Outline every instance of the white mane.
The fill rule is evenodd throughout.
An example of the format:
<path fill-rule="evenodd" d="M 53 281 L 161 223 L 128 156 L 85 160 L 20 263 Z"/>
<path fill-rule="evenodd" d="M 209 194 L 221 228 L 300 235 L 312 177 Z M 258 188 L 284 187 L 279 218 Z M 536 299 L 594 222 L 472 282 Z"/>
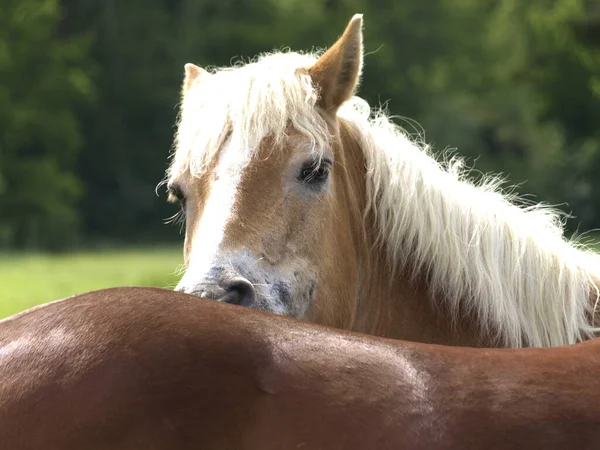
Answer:
<path fill-rule="evenodd" d="M 433 294 L 444 296 L 457 319 L 459 308 L 475 312 L 482 323 L 491 327 L 504 344 L 511 347 L 532 346 L 539 347 L 571 344 L 594 336 L 593 317 L 599 294 L 597 283 L 600 279 L 600 256 L 576 243 L 565 239 L 563 226 L 557 211 L 540 205 L 520 207 L 512 202 L 518 198 L 500 193 L 498 180 L 491 178 L 477 186 L 466 178 L 459 159 L 455 159 L 445 167 L 434 159 L 426 145 L 413 142 L 381 112 L 372 117 L 367 104 L 361 99 L 353 98 L 339 114 L 350 123 L 367 159 L 367 186 L 372 208 L 376 214 L 380 237 L 386 243 L 392 263 L 412 266 L 415 271 L 425 271 Z"/>
<path fill-rule="evenodd" d="M 595 301 L 600 297 L 596 283 L 600 280 L 600 257 L 564 239 L 562 225 L 557 212 L 542 206 L 520 207 L 513 203 L 514 199 L 500 192 L 497 182 L 491 181 L 477 185 L 467 180 L 457 159 L 444 167 L 432 157 L 427 146 L 413 142 L 381 112 L 373 116 L 365 100 L 355 97 L 341 108 L 339 116 L 349 124 L 364 152 L 367 162 L 367 188 L 370 200 L 368 207 L 375 212 L 381 241 L 385 243 L 393 266 L 408 266 L 420 273 L 426 272 L 433 293 L 445 298 L 456 320 L 460 309 L 475 312 L 482 324 L 496 331 L 499 338 L 509 347 L 564 345 L 591 338 L 596 330 L 592 325 Z M 239 142 L 240 151 L 253 152 L 262 137 L 271 132 L 276 140 L 284 137 L 288 123 L 312 138 L 316 149 L 328 144 L 329 137 L 325 123 L 314 110 L 318 96 L 305 69 L 316 61 L 318 55 L 302 55 L 295 53 L 277 53 L 263 56 L 253 63 L 230 69 L 215 70 L 209 79 L 192 89 L 184 99 L 174 161 L 170 169 L 171 173 L 190 167 L 193 173 L 200 173 L 228 134 Z"/>

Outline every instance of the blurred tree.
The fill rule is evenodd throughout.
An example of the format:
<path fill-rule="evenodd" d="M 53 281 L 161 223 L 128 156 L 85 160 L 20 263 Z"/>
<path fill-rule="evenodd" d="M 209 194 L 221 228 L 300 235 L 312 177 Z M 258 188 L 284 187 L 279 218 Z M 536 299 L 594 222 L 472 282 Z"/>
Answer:
<path fill-rule="evenodd" d="M 360 92 L 374 107 L 384 103 L 402 126 L 442 152 L 449 146 L 476 161 L 476 169 L 504 173 L 512 183 L 527 183 L 518 190 L 553 203 L 569 202 L 565 209 L 574 213 L 585 229 L 600 224 L 600 178 L 595 176 L 600 167 L 600 49 L 600 4 L 595 0 L 433 0 L 418 2 L 394 2 L 383 0 L 131 0 L 3 0 L 0 8 L 0 243 L 22 245 L 62 244 L 80 224 L 87 241 L 138 242 L 180 238 L 175 230 L 161 222 L 175 210 L 153 191 L 167 167 L 185 62 L 229 67 L 233 62 L 275 49 L 311 50 L 332 44 L 354 12 L 365 13 L 365 70 Z M 85 100 L 96 98 L 91 108 Z"/>
<path fill-rule="evenodd" d="M 383 48 L 372 57 L 375 66 L 365 77 L 365 87 L 374 86 L 391 99 L 390 110 L 417 121 L 404 120 L 404 126 L 416 133 L 428 132 L 423 138 L 442 152 L 448 147 L 457 148 L 459 153 L 477 159 L 476 168 L 485 172 L 500 172 L 513 183 L 526 183 L 518 191 L 535 194 L 535 200 L 558 204 L 578 217 L 569 226 L 587 228 L 599 225 L 600 189 L 592 188 L 590 181 L 597 179 L 580 168 L 588 168 L 598 148 L 597 131 L 592 124 L 597 123 L 600 104 L 592 91 L 598 73 L 600 53 L 591 38 L 594 20 L 598 15 L 598 4 L 587 0 L 539 0 L 524 2 L 517 0 L 436 0 L 431 2 L 398 3 L 384 7 L 385 2 L 370 2 L 377 27 L 375 34 Z"/>
<path fill-rule="evenodd" d="M 81 218 L 88 237 L 91 241 L 137 242 L 178 236 L 162 224 L 169 210 L 164 201 L 155 195 L 155 187 L 163 176 L 172 139 L 181 69 L 174 64 L 178 46 L 174 37 L 175 23 L 171 9 L 178 3 L 155 0 L 133 0 L 125 2 L 114 0 L 99 2 L 87 0 L 63 1 L 67 12 L 64 28 L 69 35 L 89 31 L 94 35 L 94 41 L 89 54 L 99 65 L 97 88 L 99 97 L 94 109 L 81 114 L 86 143 L 78 161 L 78 170 L 88 187 L 80 203 Z"/>
<path fill-rule="evenodd" d="M 57 35 L 57 26 L 61 18 L 58 0 L 4 0 L 0 5 L 0 157 L 0 248 L 9 246 L 58 248 L 75 239 L 78 231 L 78 219 L 76 203 L 82 192 L 82 184 L 74 172 L 76 157 L 82 141 L 78 119 L 74 113 L 74 107 L 90 99 L 93 91 L 88 71 L 87 49 L 88 41 L 85 37 L 62 38 Z"/>
<path fill-rule="evenodd" d="M 541 107 L 544 119 L 553 123 L 563 133 L 565 158 L 559 172 L 550 175 L 547 189 L 556 197 L 564 197 L 581 220 L 581 228 L 586 229 L 600 226 L 600 180 L 597 175 L 600 168 L 600 88 L 600 2 L 587 0 L 566 0 L 556 1 L 552 8 L 541 9 L 544 2 L 538 0 L 526 11 L 531 30 L 539 39 L 540 50 L 535 66 L 535 83 L 541 98 Z"/>

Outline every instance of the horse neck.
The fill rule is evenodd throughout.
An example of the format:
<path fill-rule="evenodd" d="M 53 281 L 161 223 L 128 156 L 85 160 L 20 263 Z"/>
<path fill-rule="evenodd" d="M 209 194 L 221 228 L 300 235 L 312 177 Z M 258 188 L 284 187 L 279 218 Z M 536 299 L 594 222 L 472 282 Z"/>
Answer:
<path fill-rule="evenodd" d="M 380 336 L 411 341 L 451 345 L 492 347 L 496 344 L 491 340 L 481 336 L 477 329 L 477 321 L 469 314 L 462 314 L 459 319 L 451 320 L 452 315 L 446 309 L 444 300 L 438 297 L 432 299 L 423 275 L 416 273 L 409 267 L 395 269 L 390 261 L 385 244 L 379 241 L 373 213 L 363 214 L 367 206 L 365 156 L 360 146 L 352 136 L 347 125 L 340 122 L 340 134 L 343 150 L 341 154 L 345 171 L 347 188 L 353 189 L 352 197 L 358 199 L 352 220 L 360 222 L 360 226 L 354 226 L 354 242 L 357 247 L 359 280 L 352 322 L 349 328 L 355 331 Z"/>
<path fill-rule="evenodd" d="M 475 318 L 465 312 L 455 319 L 448 309 L 444 300 L 438 296 L 432 297 L 422 274 L 415 274 L 407 267 L 395 270 L 390 269 L 385 250 L 373 251 L 366 260 L 363 271 L 366 275 L 361 281 L 359 298 L 353 330 L 396 339 L 419 342 L 448 345 L 495 347 L 494 341 L 486 339 L 478 330 L 478 323 Z"/>

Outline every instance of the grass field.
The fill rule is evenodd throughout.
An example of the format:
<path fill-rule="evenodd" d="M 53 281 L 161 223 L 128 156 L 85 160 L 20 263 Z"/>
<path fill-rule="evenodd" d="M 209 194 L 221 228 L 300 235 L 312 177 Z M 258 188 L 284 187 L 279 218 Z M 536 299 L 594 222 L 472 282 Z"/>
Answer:
<path fill-rule="evenodd" d="M 152 249 L 92 252 L 84 252 L 65 255 L 25 254 L 0 254 L 0 319 L 35 305 L 59 299 L 74 294 L 101 288 L 128 285 L 137 285 L 167 287 L 173 287 L 178 281 L 177 270 L 182 262 L 182 247 Z"/>
<path fill-rule="evenodd" d="M 82 252 L 64 255 L 26 254 L 0 254 L 0 319 L 33 306 L 75 294 L 101 288 L 128 285 L 168 287 L 173 288 L 179 279 L 177 272 L 182 262 L 182 251 L 180 246 L 170 248 L 146 249 L 112 251 Z M 595 234 L 591 240 L 598 242 L 600 235 Z M 590 245 L 599 251 L 600 245 Z"/>

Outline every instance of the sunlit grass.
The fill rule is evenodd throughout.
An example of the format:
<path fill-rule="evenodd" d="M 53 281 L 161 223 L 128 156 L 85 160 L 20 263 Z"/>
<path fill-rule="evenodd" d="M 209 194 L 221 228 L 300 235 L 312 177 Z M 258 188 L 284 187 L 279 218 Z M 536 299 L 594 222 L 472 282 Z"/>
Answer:
<path fill-rule="evenodd" d="M 179 277 L 176 273 L 182 262 L 181 247 L 161 248 L 154 249 L 143 249 L 82 252 L 64 255 L 32 254 L 0 254 L 0 319 L 33 306 L 66 297 L 75 294 L 108 287 L 121 286 L 154 286 L 170 288 L 175 286 Z M 600 241 L 600 234 L 595 234 L 585 239 L 591 247 L 599 251 L 600 245 L 592 243 Z"/>
<path fill-rule="evenodd" d="M 0 318 L 13 314 L 33 306 L 66 297 L 74 294 L 107 287 L 134 285 L 166 287 L 173 287 L 178 281 L 177 270 L 182 262 L 181 247 L 173 248 L 91 252 L 86 252 L 63 255 L 31 254 L 0 254 Z"/>

